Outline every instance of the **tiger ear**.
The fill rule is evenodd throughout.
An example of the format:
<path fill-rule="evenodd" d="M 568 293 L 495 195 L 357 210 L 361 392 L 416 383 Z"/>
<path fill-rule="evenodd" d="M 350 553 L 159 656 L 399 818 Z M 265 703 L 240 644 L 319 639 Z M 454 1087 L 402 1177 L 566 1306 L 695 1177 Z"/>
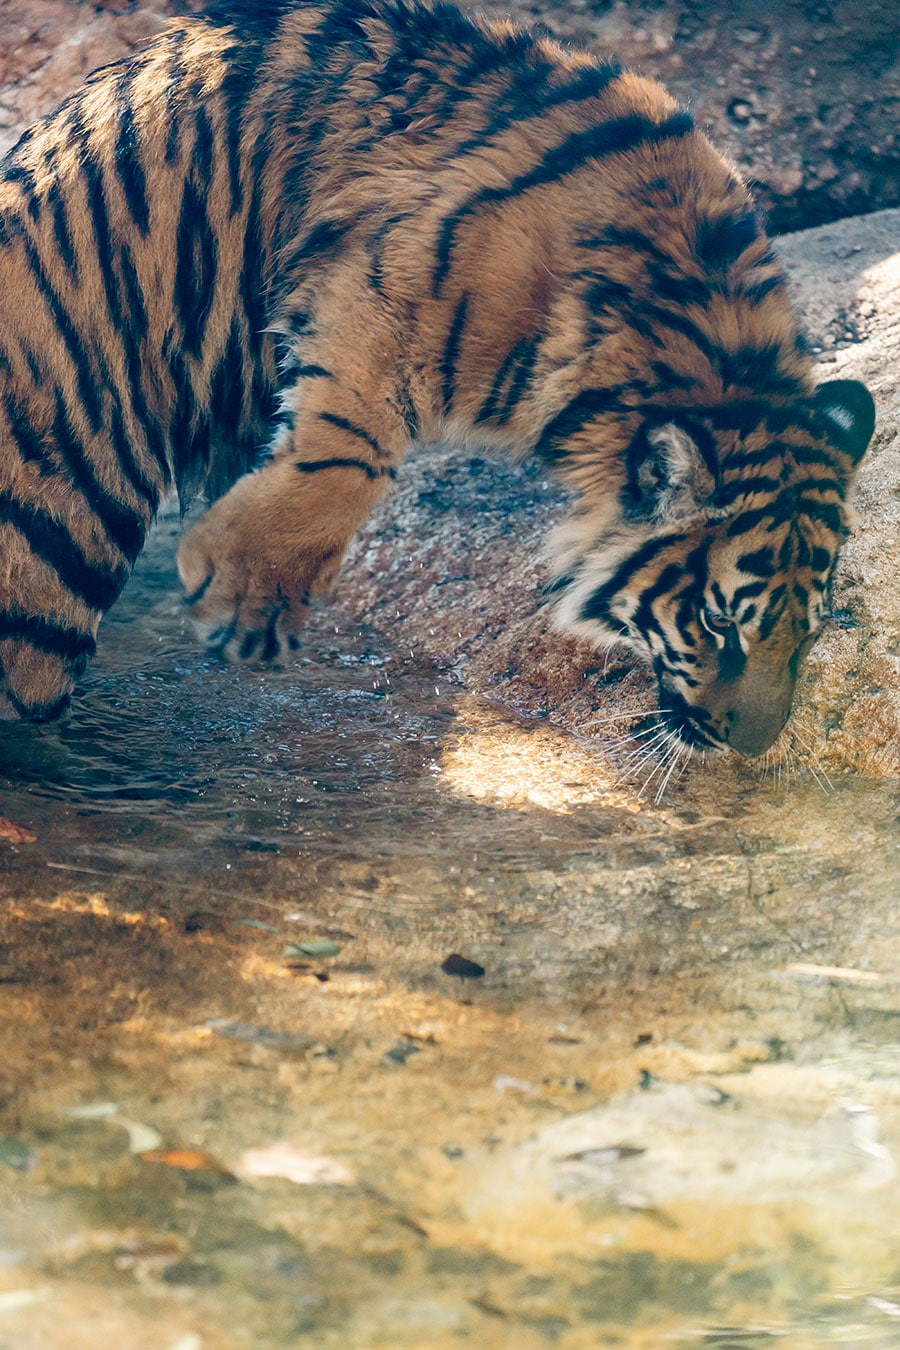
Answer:
<path fill-rule="evenodd" d="M 628 454 L 628 479 L 626 493 L 629 514 L 652 520 L 678 520 L 695 516 L 708 507 L 716 486 L 714 478 L 695 440 L 683 426 L 673 422 L 654 426 L 644 426 L 632 442 Z"/>
<path fill-rule="evenodd" d="M 814 406 L 830 441 L 856 464 L 860 461 L 870 441 L 875 426 L 875 409 L 872 397 L 865 385 L 860 382 L 851 380 L 837 380 L 824 383 L 817 388 L 814 397 Z"/>

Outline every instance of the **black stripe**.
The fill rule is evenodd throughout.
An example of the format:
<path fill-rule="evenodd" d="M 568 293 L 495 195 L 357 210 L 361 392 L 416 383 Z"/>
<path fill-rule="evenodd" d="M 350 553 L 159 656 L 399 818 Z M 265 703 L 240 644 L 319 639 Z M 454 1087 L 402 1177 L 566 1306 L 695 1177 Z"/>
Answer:
<path fill-rule="evenodd" d="M 726 533 L 729 538 L 740 536 L 763 525 L 770 531 L 785 523 L 792 513 L 789 507 L 785 507 L 784 498 L 779 498 L 763 507 L 751 509 L 740 513 L 729 522 Z"/>
<path fill-rule="evenodd" d="M 830 492 L 841 496 L 841 488 L 836 480 L 823 476 L 819 477 L 812 476 L 793 480 L 791 484 L 792 490 L 799 494 L 809 490 L 821 492 Z"/>
<path fill-rule="evenodd" d="M 764 641 L 770 636 L 787 605 L 787 587 L 782 584 L 774 588 L 770 593 L 767 605 L 759 625 L 759 636 Z"/>
<path fill-rule="evenodd" d="M 146 477 L 134 456 L 130 439 L 125 428 L 124 419 L 118 396 L 113 392 L 113 404 L 109 421 L 109 436 L 116 458 L 116 462 L 137 494 L 146 500 L 151 513 L 155 512 L 159 498 L 158 486 Z M 170 471 L 167 464 L 163 481 L 167 483 L 170 479 Z"/>
<path fill-rule="evenodd" d="M 20 349 L 28 367 L 34 386 L 39 387 L 45 382 L 45 369 L 35 352 L 24 340 L 20 340 Z"/>
<path fill-rule="evenodd" d="M 637 606 L 630 619 L 642 633 L 655 631 L 665 638 L 662 628 L 653 612 L 652 606 L 654 601 L 663 595 L 673 591 L 684 578 L 684 569 L 680 564 L 670 563 L 663 567 L 653 583 L 642 590 Z M 669 645 L 666 641 L 666 648 L 669 649 Z"/>
<path fill-rule="evenodd" d="M 325 368 L 313 363 L 299 363 L 293 364 L 282 374 L 288 375 L 292 378 L 311 378 L 315 377 L 333 379 L 333 373 Z"/>
<path fill-rule="evenodd" d="M 738 587 L 734 592 L 731 598 L 731 607 L 734 612 L 745 600 L 755 598 L 764 593 L 768 584 L 766 580 L 761 580 Z M 740 562 L 737 566 L 741 567 Z"/>
<path fill-rule="evenodd" d="M 779 364 L 784 352 L 781 345 L 775 342 L 758 347 L 744 346 L 735 351 L 722 350 L 716 359 L 725 384 L 749 386 L 761 390 L 791 394 L 797 392 L 797 381 L 794 375 L 780 371 Z"/>
<path fill-rule="evenodd" d="M 145 173 L 141 162 L 140 151 L 134 108 L 131 99 L 131 89 L 137 70 L 133 67 L 124 72 L 118 81 L 116 88 L 119 128 L 114 149 L 114 164 L 128 207 L 133 222 L 141 235 L 146 237 L 150 224 L 150 214 Z"/>
<path fill-rule="evenodd" d="M 4 175 L 6 181 L 16 183 L 23 193 L 28 213 L 33 222 L 38 222 L 41 212 L 41 201 L 37 192 L 35 179 L 31 170 L 21 164 L 11 163 L 6 169 Z"/>
<path fill-rule="evenodd" d="M 370 446 L 379 458 L 385 458 L 385 453 L 378 441 L 365 430 L 342 416 L 328 412 L 318 413 L 319 419 L 339 428 L 351 435 L 363 441 Z"/>
<path fill-rule="evenodd" d="M 548 80 L 553 71 L 553 66 L 545 63 L 538 66 L 531 63 L 523 69 L 514 71 L 510 88 L 500 96 L 499 105 L 483 130 L 458 143 L 451 152 L 452 156 L 464 155 L 490 144 L 498 134 L 517 122 L 544 116 L 550 108 L 599 97 L 622 72 L 618 62 L 610 61 L 603 65 L 580 72 L 571 82 L 548 87 Z"/>
<path fill-rule="evenodd" d="M 520 338 L 503 362 L 484 406 L 475 421 L 483 421 L 496 414 L 496 423 L 501 426 L 507 425 L 528 386 L 535 366 L 538 351 L 543 335 L 539 334 L 529 338 Z M 497 405 L 503 385 L 512 368 L 513 376 L 498 409 Z"/>
<path fill-rule="evenodd" d="M 598 417 L 621 409 L 619 398 L 623 391 L 620 387 L 609 387 L 583 390 L 544 427 L 536 447 L 536 453 L 549 463 L 562 458 L 567 452 L 566 443 Z"/>
<path fill-rule="evenodd" d="M 743 496 L 763 492 L 776 492 L 781 485 L 781 480 L 768 476 L 751 474 L 722 485 L 716 492 L 716 505 L 721 506 L 729 505 Z"/>
<path fill-rule="evenodd" d="M 514 198 L 535 187 L 559 181 L 592 160 L 611 155 L 631 152 L 640 147 L 659 144 L 663 140 L 684 137 L 694 128 L 690 114 L 680 111 L 659 124 L 633 113 L 572 134 L 547 152 L 539 163 L 504 187 L 484 187 L 473 194 L 443 221 L 437 242 L 435 266 L 432 279 L 432 294 L 437 297 L 450 268 L 457 230 L 466 217 L 481 209 Z"/>
<path fill-rule="evenodd" d="M 93 431 L 97 431 L 101 427 L 102 415 L 98 388 L 88 355 L 69 315 L 56 294 L 45 272 L 37 252 L 30 240 L 24 239 L 23 246 L 38 287 L 51 313 L 75 368 L 78 391 L 80 400 Z"/>
<path fill-rule="evenodd" d="M 644 313 L 651 317 L 655 323 L 680 333 L 696 346 L 714 368 L 720 368 L 723 361 L 728 359 L 729 354 L 719 347 L 691 320 L 686 315 L 663 309 L 655 305 L 647 305 L 644 309 Z"/>
<path fill-rule="evenodd" d="M 841 515 L 840 508 L 832 503 L 824 503 L 806 498 L 800 498 L 796 503 L 796 515 L 801 515 L 824 524 L 834 535 L 843 536 L 849 533 Z"/>
<path fill-rule="evenodd" d="M 210 378 L 210 405 L 218 423 L 232 433 L 242 424 L 246 383 L 245 372 L 245 346 L 242 340 L 238 320 L 233 319 L 225 349 Z"/>
<path fill-rule="evenodd" d="M 333 457 L 316 461 L 299 461 L 294 465 L 300 472 L 309 474 L 324 470 L 335 468 L 352 468 L 363 472 L 369 479 L 374 480 L 380 477 L 396 478 L 396 471 L 391 467 L 383 467 L 377 468 L 361 460 L 347 457 Z"/>
<path fill-rule="evenodd" d="M 205 107 L 201 104 L 195 111 L 194 117 L 196 133 L 190 169 L 192 181 L 199 191 L 204 192 L 210 190 L 213 167 L 214 135 L 212 126 Z"/>
<path fill-rule="evenodd" d="M 284 265 L 285 271 L 289 274 L 298 268 L 314 259 L 320 260 L 324 257 L 334 252 L 355 221 L 325 221 L 318 222 L 310 232 L 304 241 L 295 248 Z"/>
<path fill-rule="evenodd" d="M 23 461 L 37 463 L 41 477 L 50 476 L 58 472 L 58 467 L 43 437 L 36 432 L 31 423 L 27 410 L 11 393 L 4 398 L 4 409 L 13 439 Z"/>
<path fill-rule="evenodd" d="M 786 284 L 784 278 L 779 275 L 773 275 L 766 279 L 752 284 L 744 284 L 741 289 L 741 293 L 754 304 L 758 304 L 775 289 L 785 289 Z"/>
<path fill-rule="evenodd" d="M 504 402 L 498 414 L 498 423 L 503 426 L 509 421 L 529 384 L 533 373 L 538 351 L 543 335 L 539 334 L 530 340 L 522 355 Z"/>
<path fill-rule="evenodd" d="M 178 153 L 181 122 L 179 103 L 186 71 L 183 59 L 183 50 L 187 37 L 187 31 L 183 28 L 174 30 L 169 39 L 171 54 L 168 75 L 165 88 L 167 132 L 164 156 L 166 165 L 174 162 Z"/>
<path fill-rule="evenodd" d="M 207 592 L 214 578 L 214 573 L 210 573 L 205 579 L 193 592 L 184 596 L 184 602 L 189 608 L 198 603 Z"/>
<path fill-rule="evenodd" d="M 455 309 L 439 367 L 442 379 L 443 411 L 445 415 L 450 413 L 455 394 L 456 368 L 459 357 L 462 338 L 466 323 L 468 304 L 468 294 L 463 294 Z"/>
<path fill-rule="evenodd" d="M 139 343 L 147 337 L 149 323 L 144 296 L 129 246 L 126 244 L 121 247 L 119 254 L 120 273 L 123 292 L 124 307 L 128 317 L 128 334 Z"/>
<path fill-rule="evenodd" d="M 141 345 L 150 330 L 144 295 L 128 244 L 123 244 L 119 253 L 119 266 L 125 322 L 120 334 L 134 422 L 156 464 L 163 484 L 171 482 L 171 472 L 163 436 L 158 420 L 149 410 L 143 391 Z M 121 464 L 136 491 L 147 500 L 155 512 L 159 494 L 157 485 L 146 476 L 132 455 L 130 448 Z M 117 402 L 119 396 L 113 391 Z"/>
<path fill-rule="evenodd" d="M 526 339 L 521 339 L 507 352 L 498 369 L 491 387 L 475 419 L 476 423 L 486 422 L 493 416 L 500 398 L 501 392 L 512 367 L 520 358 Z"/>
<path fill-rule="evenodd" d="M 69 703 L 71 695 L 66 693 L 56 699 L 44 702 L 24 703 L 11 689 L 7 688 L 5 692 L 5 696 L 19 717 L 34 723 L 41 723 L 54 720 L 59 716 Z M 86 662 L 83 658 L 78 663 L 75 673 L 80 674 Z"/>
<path fill-rule="evenodd" d="M 90 133 L 82 127 L 78 138 L 81 142 L 80 165 L 86 184 L 87 200 L 93 228 L 95 254 L 99 266 L 111 321 L 115 330 L 120 331 L 125 326 L 118 286 L 113 266 L 112 235 L 106 198 L 102 166 L 90 151 Z"/>
<path fill-rule="evenodd" d="M 404 221 L 409 218 L 410 212 L 400 212 L 382 221 L 378 227 L 370 236 L 367 242 L 370 260 L 368 276 L 368 281 L 372 289 L 379 293 L 383 293 L 384 279 L 383 247 L 385 241 L 393 230 Z"/>
<path fill-rule="evenodd" d="M 258 61 L 247 61 L 247 52 L 235 46 L 222 55 L 229 66 L 221 84 L 221 90 L 225 103 L 225 138 L 230 190 L 230 214 L 234 215 L 243 208 L 245 195 L 241 172 L 242 167 L 241 146 L 244 114 L 247 100 L 254 86 Z"/>
<path fill-rule="evenodd" d="M 60 259 L 73 277 L 77 278 L 78 267 L 77 258 L 65 206 L 65 199 L 58 178 L 54 178 L 47 195 L 53 221 L 54 236 Z"/>
<path fill-rule="evenodd" d="M 33 552 L 54 571 L 64 587 L 94 610 L 105 611 L 119 595 L 127 577 L 128 568 L 90 563 L 73 541 L 65 527 L 43 510 L 18 501 L 8 492 L 0 492 L 0 516 L 11 524 L 25 537 Z"/>
<path fill-rule="evenodd" d="M 267 320 L 263 276 L 263 236 L 261 220 L 261 194 L 262 170 L 268 150 L 265 133 L 259 133 L 254 151 L 251 176 L 252 186 L 245 227 L 240 284 L 240 293 L 248 330 L 248 337 L 255 354 L 259 354 L 261 335 Z"/>
<path fill-rule="evenodd" d="M 255 42 L 265 42 L 273 36 L 284 13 L 292 7 L 293 0 L 255 0 L 248 6 L 245 0 L 209 0 L 203 11 L 205 21 L 219 25 L 235 25 L 242 37 Z"/>
<path fill-rule="evenodd" d="M 677 533 L 653 538 L 647 541 L 621 563 L 611 578 L 595 589 L 582 605 L 580 617 L 586 620 L 596 619 L 609 622 L 612 618 L 609 608 L 610 602 L 630 580 L 669 547 L 686 539 L 686 535 Z"/>
<path fill-rule="evenodd" d="M 184 186 L 176 238 L 176 269 L 173 300 L 182 328 L 182 346 L 187 353 L 197 359 L 201 359 L 206 328 L 211 310 L 218 267 L 217 242 L 206 211 L 203 195 L 189 179 Z"/>
<path fill-rule="evenodd" d="M 715 219 L 707 219 L 700 222 L 695 239 L 695 252 L 703 267 L 712 271 L 727 271 L 751 244 L 763 236 L 755 211 L 744 209 L 739 212 L 726 214 Z"/>
<path fill-rule="evenodd" d="M 173 384 L 174 392 L 169 420 L 168 440 L 172 450 L 176 483 L 181 484 L 190 472 L 196 406 L 192 384 L 188 375 L 187 366 L 180 350 L 173 340 L 168 356 L 169 373 Z"/>
<path fill-rule="evenodd" d="M 51 652 L 70 661 L 94 655 L 98 648 L 93 637 L 77 628 L 68 628 L 32 614 L 24 614 L 14 609 L 0 610 L 0 641 L 14 638 L 29 644 L 40 652 Z"/>
<path fill-rule="evenodd" d="M 144 541 L 146 527 L 143 518 L 112 495 L 101 485 L 68 416 L 61 390 L 55 390 L 56 408 L 54 423 L 55 441 L 74 485 L 82 494 L 105 528 L 110 538 L 132 565 L 137 558 Z"/>

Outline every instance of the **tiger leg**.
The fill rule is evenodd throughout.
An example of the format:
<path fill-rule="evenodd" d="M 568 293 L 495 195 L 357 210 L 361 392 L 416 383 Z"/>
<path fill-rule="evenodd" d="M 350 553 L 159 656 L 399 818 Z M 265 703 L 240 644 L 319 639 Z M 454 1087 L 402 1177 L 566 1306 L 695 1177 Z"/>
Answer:
<path fill-rule="evenodd" d="M 329 589 L 350 540 L 396 473 L 395 467 L 410 444 L 410 434 L 391 392 L 382 386 L 377 397 L 359 398 L 356 379 L 343 383 L 327 367 L 307 360 L 301 369 L 309 372 L 282 396 L 288 423 L 277 436 L 269 462 L 240 480 L 191 528 L 180 546 L 178 564 L 194 626 L 203 642 L 235 661 L 270 660 L 299 645 L 297 634 L 313 596 Z"/>

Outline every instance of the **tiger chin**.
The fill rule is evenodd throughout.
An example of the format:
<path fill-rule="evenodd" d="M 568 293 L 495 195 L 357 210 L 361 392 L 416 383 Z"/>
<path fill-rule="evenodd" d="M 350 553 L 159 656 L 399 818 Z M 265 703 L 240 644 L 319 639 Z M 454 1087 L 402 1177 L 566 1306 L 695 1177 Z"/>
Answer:
<path fill-rule="evenodd" d="M 862 384 L 840 380 L 816 388 L 778 261 L 736 174 L 658 84 L 521 30 L 412 0 L 220 0 L 204 15 L 178 22 L 134 58 L 106 69 L 24 136 L 0 168 L 0 714 L 41 722 L 59 714 L 94 651 L 100 619 L 120 593 L 164 495 L 205 493 L 212 506 L 183 539 L 178 558 L 189 611 L 206 647 L 233 660 L 274 662 L 298 648 L 309 603 L 332 584 L 348 544 L 417 441 L 454 437 L 545 462 L 574 494 L 577 506 L 555 545 L 554 588 L 559 626 L 598 645 L 624 641 L 655 670 L 661 715 L 685 745 L 760 754 L 787 719 L 799 664 L 824 618 L 856 468 L 874 428 L 873 402 Z"/>

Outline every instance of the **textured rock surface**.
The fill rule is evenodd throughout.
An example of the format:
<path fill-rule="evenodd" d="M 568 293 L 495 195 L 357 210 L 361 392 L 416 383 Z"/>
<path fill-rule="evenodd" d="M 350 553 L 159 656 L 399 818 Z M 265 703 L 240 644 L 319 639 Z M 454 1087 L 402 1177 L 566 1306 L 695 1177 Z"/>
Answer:
<path fill-rule="evenodd" d="M 561 511 L 561 498 L 544 476 L 448 450 L 427 450 L 408 464 L 399 488 L 357 542 L 338 588 L 337 602 L 349 613 L 422 648 L 461 673 L 468 687 L 531 716 L 547 716 L 573 732 L 604 734 L 599 719 L 652 704 L 647 678 L 625 661 L 600 657 L 553 632 L 541 601 L 543 537 Z M 784 237 L 780 244 L 813 345 L 821 352 L 821 378 L 860 377 L 870 385 L 878 404 L 879 425 L 859 479 L 857 531 L 845 549 L 833 600 L 837 617 L 810 657 L 798 696 L 796 715 L 780 746 L 785 754 L 829 771 L 853 770 L 879 775 L 900 772 L 900 398 L 895 380 L 900 354 L 900 211 L 887 211 Z"/>

